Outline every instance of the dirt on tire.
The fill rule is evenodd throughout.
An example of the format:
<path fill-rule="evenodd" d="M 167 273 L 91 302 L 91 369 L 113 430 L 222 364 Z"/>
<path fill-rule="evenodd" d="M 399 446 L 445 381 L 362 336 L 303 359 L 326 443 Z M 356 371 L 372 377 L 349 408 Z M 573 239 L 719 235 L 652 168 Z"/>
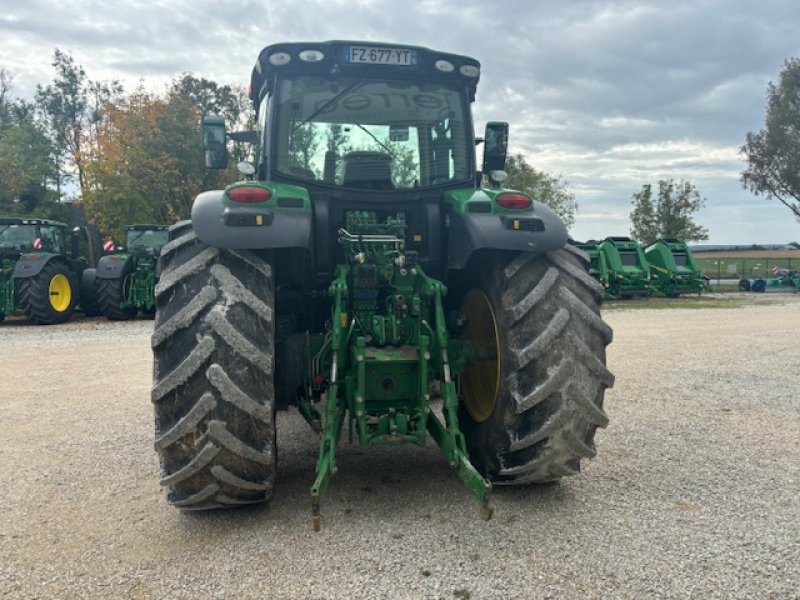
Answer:
<path fill-rule="evenodd" d="M 161 251 L 163 269 L 156 290 L 156 326 L 151 340 L 154 356 L 154 383 L 151 396 L 155 411 L 155 447 L 160 457 L 162 470 L 161 485 L 168 487 L 168 502 L 186 510 L 202 510 L 263 502 L 270 497 L 275 477 L 275 435 L 273 373 L 273 286 L 270 266 L 252 253 L 221 250 L 200 243 L 190 226 L 182 222 L 171 229 L 170 240 Z"/>
<path fill-rule="evenodd" d="M 495 407 L 491 416 L 483 422 L 476 422 L 465 409 L 460 411 L 470 456 L 477 466 L 495 485 L 516 485 L 554 481 L 579 472 L 581 459 L 595 457 L 594 435 L 597 428 L 608 425 L 608 418 L 603 410 L 604 390 L 613 385 L 614 377 L 605 365 L 605 349 L 612 339 L 612 330 L 599 316 L 604 289 L 588 274 L 588 258 L 583 252 L 569 245 L 564 249 L 544 254 L 521 254 L 509 262 L 495 262 L 481 285 L 492 304 L 499 331 L 500 384 Z"/>

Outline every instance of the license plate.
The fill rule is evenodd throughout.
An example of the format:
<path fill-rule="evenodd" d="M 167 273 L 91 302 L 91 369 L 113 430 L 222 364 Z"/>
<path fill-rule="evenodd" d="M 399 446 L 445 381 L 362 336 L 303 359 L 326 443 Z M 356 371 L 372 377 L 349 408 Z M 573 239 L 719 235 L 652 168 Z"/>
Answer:
<path fill-rule="evenodd" d="M 407 66 L 416 65 L 417 61 L 417 54 L 415 50 L 398 48 L 368 47 L 364 46 L 351 46 L 345 50 L 345 62 L 357 64 L 374 64 Z"/>

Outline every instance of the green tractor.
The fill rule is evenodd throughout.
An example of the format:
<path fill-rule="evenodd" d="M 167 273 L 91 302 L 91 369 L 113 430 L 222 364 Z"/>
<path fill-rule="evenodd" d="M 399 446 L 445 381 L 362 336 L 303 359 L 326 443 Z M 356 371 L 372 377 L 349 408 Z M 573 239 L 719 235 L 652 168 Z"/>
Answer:
<path fill-rule="evenodd" d="M 564 224 L 552 210 L 521 193 L 503 188 L 508 124 L 487 123 L 484 137 L 476 141 L 471 116 L 481 65 L 474 59 L 418 47 L 364 42 L 280 43 L 263 49 L 252 72 L 251 96 L 258 119 L 258 132 L 229 134 L 217 116 L 202 119 L 206 168 L 226 167 L 226 140 L 256 139 L 255 161 L 236 165 L 247 179 L 200 195 L 193 204 L 191 219 L 174 225 L 162 250 L 153 336 L 155 441 L 169 503 L 188 511 L 264 502 L 273 494 L 277 466 L 275 409 L 295 405 L 319 437 L 318 473 L 310 491 L 314 529 L 320 529 L 320 502 L 338 466 L 338 442 L 343 430 L 363 448 L 435 442 L 489 519 L 491 487 L 555 481 L 578 472 L 582 460 L 595 456 L 594 432 L 609 422 L 602 405 L 605 389 L 614 383 L 604 357 L 613 333 L 598 314 L 605 290 L 589 275 L 586 254 L 570 245 Z M 484 144 L 482 172 L 477 171 L 475 145 Z M 490 186 L 481 188 L 482 173 L 488 176 Z"/>
<path fill-rule="evenodd" d="M 606 289 L 606 298 L 632 298 L 636 296 L 649 297 L 651 293 L 650 268 L 642 248 L 637 242 L 627 237 L 607 237 L 599 246 L 605 258 L 609 273 L 609 285 Z"/>
<path fill-rule="evenodd" d="M 28 318 L 38 324 L 56 324 L 66 322 L 79 304 L 85 313 L 92 316 L 98 313 L 93 293 L 94 271 L 89 266 L 95 261 L 97 253 L 91 242 L 92 238 L 86 228 L 76 227 L 70 232 L 66 222 L 42 219 L 0 218 L 0 321 L 17 309 L 23 310 Z M 80 251 L 87 248 L 86 255 Z"/>
<path fill-rule="evenodd" d="M 155 289 L 158 273 L 158 257 L 162 246 L 168 241 L 168 226 L 160 225 L 125 225 L 125 246 L 120 250 L 102 257 L 98 262 L 96 272 L 96 292 L 97 302 L 101 313 L 111 320 L 127 320 L 133 318 L 139 310 L 148 315 L 153 315 L 155 311 Z"/>
<path fill-rule="evenodd" d="M 695 293 L 699 295 L 707 286 L 707 282 L 701 270 L 695 262 L 691 251 L 683 241 L 676 239 L 659 239 L 645 248 L 644 252 L 650 268 L 652 285 L 654 290 L 668 297 L 675 297 L 685 293 Z"/>

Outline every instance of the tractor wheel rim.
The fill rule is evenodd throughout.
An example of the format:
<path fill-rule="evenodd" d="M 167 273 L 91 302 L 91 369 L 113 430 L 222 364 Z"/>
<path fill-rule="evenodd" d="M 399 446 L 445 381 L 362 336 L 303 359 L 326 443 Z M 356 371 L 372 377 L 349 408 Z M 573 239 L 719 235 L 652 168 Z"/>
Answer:
<path fill-rule="evenodd" d="M 65 275 L 58 273 L 51 280 L 49 286 L 49 299 L 51 307 L 57 312 L 64 312 L 69 308 L 71 301 L 71 287 L 69 281 Z"/>
<path fill-rule="evenodd" d="M 494 311 L 488 296 L 481 289 L 472 289 L 467 294 L 462 305 L 462 310 L 467 320 L 467 328 L 462 339 L 473 343 L 476 351 L 476 361 L 462 375 L 462 391 L 466 408 L 470 416 L 477 422 L 485 422 L 492 414 L 496 404 L 500 381 L 499 332 Z"/>

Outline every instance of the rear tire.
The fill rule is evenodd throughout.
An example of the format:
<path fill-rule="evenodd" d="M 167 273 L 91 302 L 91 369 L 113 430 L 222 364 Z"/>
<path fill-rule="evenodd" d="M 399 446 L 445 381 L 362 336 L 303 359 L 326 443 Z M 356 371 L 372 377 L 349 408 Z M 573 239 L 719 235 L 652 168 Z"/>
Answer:
<path fill-rule="evenodd" d="M 489 347 L 477 349 L 479 357 L 486 357 L 465 372 L 461 379 L 464 400 L 461 404 L 460 421 L 466 437 L 470 459 L 485 476 L 496 485 L 513 485 L 554 481 L 580 471 L 580 460 L 595 456 L 594 436 L 596 429 L 607 425 L 608 418 L 602 408 L 605 389 L 613 385 L 614 378 L 605 365 L 605 348 L 612 340 L 612 330 L 598 315 L 605 289 L 588 274 L 589 261 L 586 254 L 570 245 L 560 250 L 543 254 L 519 254 L 510 261 L 507 255 L 499 255 L 485 268 L 480 282 L 474 287 L 488 299 L 495 326 L 494 335 L 476 336 L 489 341 Z M 467 339 L 471 337 L 468 312 Z M 477 397 L 469 389 L 481 390 Z"/>
<path fill-rule="evenodd" d="M 276 464 L 273 373 L 274 347 L 274 290 L 270 266 L 251 252 L 216 249 L 199 241 L 187 221 L 171 227 L 170 240 L 161 250 L 163 270 L 156 291 L 155 329 L 151 340 L 154 354 L 154 385 L 151 393 L 155 411 L 155 446 L 160 458 L 162 474 L 161 484 L 168 488 L 167 502 L 186 510 L 201 510 L 264 502 L 270 498 L 274 484 Z"/>
<path fill-rule="evenodd" d="M 77 297 L 77 289 L 72 274 L 66 264 L 57 259 L 53 259 L 46 263 L 40 272 L 31 277 L 24 278 L 19 280 L 19 304 L 24 311 L 28 319 L 38 324 L 47 325 L 63 323 L 69 320 L 74 310 Z"/>
<path fill-rule="evenodd" d="M 101 278 L 96 280 L 96 293 L 97 303 L 101 313 L 111 320 L 115 320 L 119 321 L 132 319 L 136 315 L 137 307 L 122 307 L 121 305 L 127 297 L 128 288 L 130 284 L 131 273 L 126 273 L 117 279 L 105 279 Z"/>

